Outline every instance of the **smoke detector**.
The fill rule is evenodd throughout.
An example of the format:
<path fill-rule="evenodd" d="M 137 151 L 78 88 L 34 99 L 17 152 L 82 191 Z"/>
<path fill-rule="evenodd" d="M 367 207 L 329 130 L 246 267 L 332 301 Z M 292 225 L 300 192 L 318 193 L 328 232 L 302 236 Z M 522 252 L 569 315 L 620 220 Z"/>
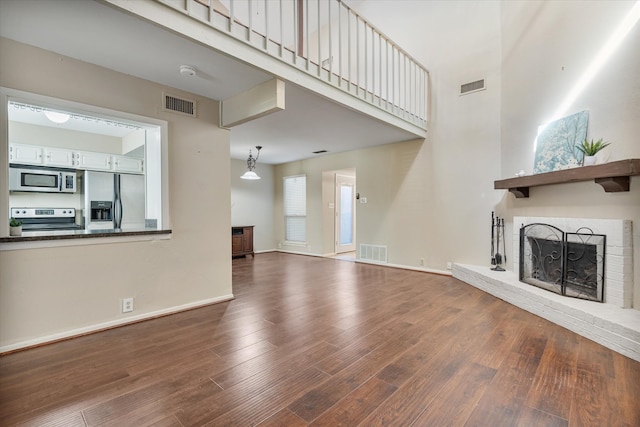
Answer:
<path fill-rule="evenodd" d="M 180 74 L 186 76 L 196 76 L 197 72 L 195 68 L 191 66 L 187 65 L 181 65 L 179 69 L 180 70 Z"/>

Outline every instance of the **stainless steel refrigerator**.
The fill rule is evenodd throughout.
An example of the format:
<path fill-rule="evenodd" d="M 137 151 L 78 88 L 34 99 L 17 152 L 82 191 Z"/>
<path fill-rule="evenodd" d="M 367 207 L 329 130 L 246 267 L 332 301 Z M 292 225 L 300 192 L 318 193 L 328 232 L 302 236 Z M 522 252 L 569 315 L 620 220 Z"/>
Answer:
<path fill-rule="evenodd" d="M 85 229 L 90 230 L 112 229 L 127 230 L 143 230 L 145 226 L 145 180 L 144 175 L 111 173 L 105 172 L 85 171 L 83 177 Z"/>

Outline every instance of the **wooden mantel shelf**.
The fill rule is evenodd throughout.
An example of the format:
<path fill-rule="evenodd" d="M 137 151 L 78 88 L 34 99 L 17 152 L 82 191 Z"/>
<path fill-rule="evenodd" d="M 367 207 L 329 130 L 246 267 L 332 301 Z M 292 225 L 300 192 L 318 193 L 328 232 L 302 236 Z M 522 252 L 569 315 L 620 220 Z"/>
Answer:
<path fill-rule="evenodd" d="M 516 198 L 525 198 L 529 197 L 529 187 L 593 180 L 604 188 L 605 192 L 618 192 L 629 191 L 630 185 L 630 177 L 640 175 L 640 159 L 627 159 L 598 165 L 579 167 L 556 171 L 494 181 L 494 189 L 507 189 L 514 194 Z"/>

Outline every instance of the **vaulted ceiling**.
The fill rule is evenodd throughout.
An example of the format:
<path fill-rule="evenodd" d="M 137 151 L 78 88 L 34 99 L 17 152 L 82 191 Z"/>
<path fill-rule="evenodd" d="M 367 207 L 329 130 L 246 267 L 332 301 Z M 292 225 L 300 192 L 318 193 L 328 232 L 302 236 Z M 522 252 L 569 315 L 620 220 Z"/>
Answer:
<path fill-rule="evenodd" d="M 227 99 L 273 77 L 254 67 L 234 60 L 211 49 L 97 1 L 58 0 L 54 1 L 24 0 L 1 0 L 0 5 L 0 36 L 124 73 L 216 100 Z M 412 134 L 339 105 L 329 100 L 309 92 L 291 83 L 286 84 L 286 110 L 234 127 L 231 132 L 231 158 L 246 159 L 249 149 L 257 145 L 263 146 L 260 159 L 263 163 L 278 164 L 313 157 L 313 151 L 324 150 L 334 153 L 407 140 L 415 138 Z M 185 76 L 178 71 L 184 63 L 198 68 L 198 76 Z"/>

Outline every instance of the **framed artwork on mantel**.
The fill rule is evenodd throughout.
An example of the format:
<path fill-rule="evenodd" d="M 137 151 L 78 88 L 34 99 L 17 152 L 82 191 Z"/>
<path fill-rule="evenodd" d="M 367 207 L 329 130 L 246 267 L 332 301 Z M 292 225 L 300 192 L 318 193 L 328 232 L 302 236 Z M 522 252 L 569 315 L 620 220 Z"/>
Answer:
<path fill-rule="evenodd" d="M 582 153 L 576 149 L 576 145 L 584 141 L 587 133 L 588 117 L 588 111 L 582 111 L 554 121 L 545 126 L 543 130 L 539 133 L 537 137 L 533 172 L 534 174 L 566 169 L 580 166 L 582 161 Z"/>

